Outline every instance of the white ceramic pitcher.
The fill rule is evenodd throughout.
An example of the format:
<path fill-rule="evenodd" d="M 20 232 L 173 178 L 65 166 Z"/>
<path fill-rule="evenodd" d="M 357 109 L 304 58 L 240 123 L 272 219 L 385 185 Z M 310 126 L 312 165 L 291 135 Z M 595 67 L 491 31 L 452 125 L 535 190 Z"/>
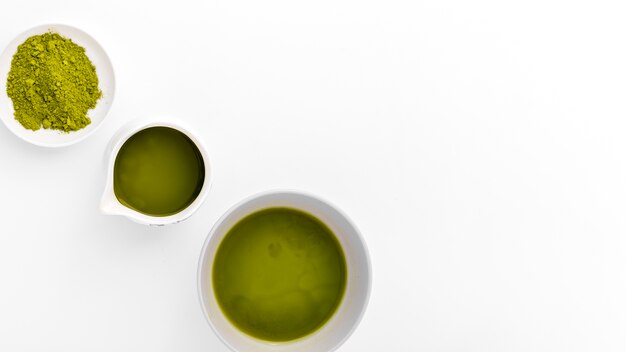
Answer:
<path fill-rule="evenodd" d="M 204 201 L 210 187 L 212 174 L 208 157 L 206 150 L 198 137 L 191 132 L 191 129 L 181 122 L 167 118 L 151 118 L 132 121 L 118 130 L 111 140 L 105 153 L 106 182 L 100 205 L 101 212 L 108 215 L 121 215 L 139 223 L 150 225 L 164 225 L 176 223 L 185 220 L 195 212 L 201 205 Z M 165 216 L 152 216 L 141 213 L 126 206 L 119 202 L 114 193 L 114 167 L 116 158 L 120 149 L 129 138 L 138 132 L 151 127 L 167 127 L 175 129 L 186 135 L 196 146 L 200 152 L 203 159 L 205 170 L 205 176 L 203 185 L 199 194 L 191 204 L 176 214 Z"/>

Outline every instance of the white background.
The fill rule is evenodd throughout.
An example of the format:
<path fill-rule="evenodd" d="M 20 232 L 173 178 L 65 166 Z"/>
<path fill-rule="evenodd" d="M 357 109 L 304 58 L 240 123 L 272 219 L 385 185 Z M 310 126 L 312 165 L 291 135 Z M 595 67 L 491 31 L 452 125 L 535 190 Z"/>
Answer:
<path fill-rule="evenodd" d="M 293 188 L 312 192 L 340 206 L 358 224 L 371 250 L 374 277 L 371 303 L 361 325 L 340 351 L 624 351 L 626 347 L 626 45 L 626 9 L 623 1 L 355 0 L 68 1 L 2 0 L 0 7 L 0 47 L 31 26 L 58 21 L 76 26 L 96 37 L 110 55 L 118 76 L 115 104 L 100 130 L 81 144 L 56 151 L 25 144 L 0 125 L 0 351 L 226 351 L 203 318 L 196 294 L 196 266 L 202 243 L 217 218 L 242 197 L 273 188 Z M 156 114 L 181 118 L 195 127 L 209 149 L 214 169 L 214 185 L 204 206 L 187 222 L 164 228 L 148 228 L 122 218 L 99 215 L 97 206 L 103 185 L 102 154 L 110 136 L 127 120 Z"/>

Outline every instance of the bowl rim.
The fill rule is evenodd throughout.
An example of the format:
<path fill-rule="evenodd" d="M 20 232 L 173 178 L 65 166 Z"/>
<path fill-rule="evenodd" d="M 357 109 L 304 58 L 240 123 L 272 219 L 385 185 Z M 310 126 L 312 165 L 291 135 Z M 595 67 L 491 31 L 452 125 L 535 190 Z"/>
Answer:
<path fill-rule="evenodd" d="M 0 53 L 0 57 L 8 56 L 12 57 L 15 53 L 9 53 L 9 47 L 18 46 L 22 43 L 16 43 L 21 37 L 25 36 L 30 32 L 39 32 L 42 34 L 48 32 L 58 32 L 57 28 L 63 28 L 69 31 L 77 32 L 88 38 L 100 49 L 102 53 L 101 57 L 107 62 L 110 69 L 111 86 L 110 95 L 108 99 L 108 106 L 100 122 L 95 125 L 90 124 L 83 129 L 90 129 L 86 131 L 81 136 L 64 142 L 55 143 L 43 142 L 35 138 L 29 138 L 19 134 L 11 127 L 5 119 L 15 118 L 13 116 L 0 119 L 8 130 L 19 139 L 35 146 L 46 148 L 64 148 L 81 142 L 91 136 L 101 127 L 110 111 L 110 109 L 113 104 L 115 96 L 116 85 L 115 70 L 109 55 L 99 41 L 87 32 L 75 26 L 56 22 L 58 23 L 46 23 L 33 26 L 21 32 L 12 38 Z M 12 105 L 12 100 L 7 96 L 8 98 Z M 6 94 L 6 92 L 0 92 L 0 94 Z M 6 80 L 5 76 L 0 78 Z"/>
<path fill-rule="evenodd" d="M 335 351 L 345 343 L 356 330 L 361 322 L 369 305 L 371 295 L 373 276 L 371 257 L 367 244 L 361 232 L 351 218 L 339 207 L 323 198 L 304 191 L 292 189 L 272 189 L 255 193 L 244 198 L 229 207 L 218 219 L 213 225 L 205 239 L 200 252 L 197 268 L 196 280 L 198 297 L 204 319 L 206 320 L 214 333 L 229 349 L 235 352 L 239 352 L 236 348 L 227 341 L 218 330 L 209 316 L 207 306 L 203 292 L 203 287 L 202 270 L 207 264 L 209 259 L 206 254 L 209 244 L 220 226 L 231 214 L 244 205 L 259 198 L 279 194 L 287 194 L 311 198 L 321 202 L 333 209 L 353 228 L 357 238 L 363 248 L 363 256 L 366 262 L 367 278 L 367 285 L 363 305 L 358 315 L 350 329 L 333 347 L 325 352 L 331 352 Z M 279 343 L 286 345 L 292 342 L 301 340 L 296 338 L 296 340 Z M 260 341 L 267 342 L 262 340 L 256 339 Z"/>

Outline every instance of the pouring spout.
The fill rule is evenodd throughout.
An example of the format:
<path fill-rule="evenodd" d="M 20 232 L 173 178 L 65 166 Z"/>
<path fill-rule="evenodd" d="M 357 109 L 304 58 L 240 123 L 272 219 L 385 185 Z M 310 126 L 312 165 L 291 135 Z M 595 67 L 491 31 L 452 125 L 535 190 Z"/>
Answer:
<path fill-rule="evenodd" d="M 119 202 L 112 194 L 104 193 L 102 197 L 100 204 L 100 210 L 103 214 L 110 215 L 124 215 L 126 208 L 121 204 Z"/>

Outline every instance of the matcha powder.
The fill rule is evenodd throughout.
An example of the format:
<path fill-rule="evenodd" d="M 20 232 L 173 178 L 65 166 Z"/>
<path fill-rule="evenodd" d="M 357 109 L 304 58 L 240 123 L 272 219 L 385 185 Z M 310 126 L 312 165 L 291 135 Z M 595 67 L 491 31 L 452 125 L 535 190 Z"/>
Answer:
<path fill-rule="evenodd" d="M 94 108 L 102 93 L 98 86 L 98 79 L 95 68 L 85 53 L 85 49 L 66 38 L 54 33 L 46 33 L 41 35 L 31 36 L 23 44 L 19 45 L 17 52 L 13 57 L 7 81 L 7 94 L 12 100 L 15 112 L 14 117 L 26 128 L 34 131 L 41 128 L 59 130 L 66 132 L 79 130 L 90 124 L 91 120 L 87 115 L 88 110 Z"/>

